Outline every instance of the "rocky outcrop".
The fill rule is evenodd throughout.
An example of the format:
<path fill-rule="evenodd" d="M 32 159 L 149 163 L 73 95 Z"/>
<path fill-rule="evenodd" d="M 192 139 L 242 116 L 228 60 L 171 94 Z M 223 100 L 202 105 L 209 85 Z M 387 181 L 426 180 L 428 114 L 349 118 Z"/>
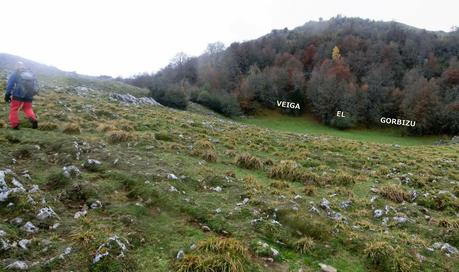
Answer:
<path fill-rule="evenodd" d="M 139 105 L 146 105 L 161 106 L 161 104 L 159 103 L 154 99 L 150 97 L 142 97 L 138 98 L 130 94 L 126 94 L 112 93 L 109 98 L 113 101 L 117 101 L 128 104 Z"/>

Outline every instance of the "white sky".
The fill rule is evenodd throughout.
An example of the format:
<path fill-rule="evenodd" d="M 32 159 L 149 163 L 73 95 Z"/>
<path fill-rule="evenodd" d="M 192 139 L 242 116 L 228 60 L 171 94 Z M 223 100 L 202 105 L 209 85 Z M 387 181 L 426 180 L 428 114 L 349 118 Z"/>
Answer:
<path fill-rule="evenodd" d="M 66 70 L 91 75 L 127 76 L 138 73 L 156 71 L 167 64 L 177 52 L 183 51 L 189 55 L 198 55 L 204 51 L 208 43 L 222 41 L 227 47 L 231 42 L 254 39 L 276 29 L 287 27 L 291 29 L 310 20 L 326 19 L 340 14 L 350 17 L 359 17 L 385 21 L 394 20 L 420 28 L 449 31 L 453 25 L 459 25 L 459 0 L 381 0 L 377 1 L 367 0 L 322 0 L 304 1 L 286 0 L 233 0 L 229 1 L 207 0 L 166 0 L 162 1 L 134 0 L 117 1 L 89 0 L 1 0 L 0 5 L 0 52 L 14 54 Z"/>

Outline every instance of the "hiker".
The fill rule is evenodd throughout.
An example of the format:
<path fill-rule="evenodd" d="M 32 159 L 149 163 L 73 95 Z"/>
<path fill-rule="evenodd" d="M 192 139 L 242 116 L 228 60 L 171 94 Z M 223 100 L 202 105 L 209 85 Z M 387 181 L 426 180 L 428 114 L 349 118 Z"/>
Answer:
<path fill-rule="evenodd" d="M 32 107 L 33 96 L 37 94 L 37 82 L 33 73 L 27 69 L 21 61 L 16 64 L 15 70 L 9 78 L 7 84 L 6 91 L 4 99 L 6 103 L 10 103 L 9 120 L 11 128 L 15 129 L 19 129 L 19 111 L 22 109 L 32 124 L 32 128 L 34 129 L 38 128 L 38 124 L 37 119 Z"/>

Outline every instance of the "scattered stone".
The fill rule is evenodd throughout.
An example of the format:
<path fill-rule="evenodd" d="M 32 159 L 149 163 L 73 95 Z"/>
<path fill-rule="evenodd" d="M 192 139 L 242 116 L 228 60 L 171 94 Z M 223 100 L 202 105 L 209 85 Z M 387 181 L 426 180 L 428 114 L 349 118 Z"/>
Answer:
<path fill-rule="evenodd" d="M 319 265 L 321 269 L 322 272 L 337 272 L 337 269 L 329 265 L 323 264 L 324 263 L 319 263 Z"/>
<path fill-rule="evenodd" d="M 320 203 L 320 207 L 324 209 L 329 210 L 330 208 L 330 203 L 327 199 L 323 198 Z"/>
<path fill-rule="evenodd" d="M 40 191 L 39 186 L 37 184 L 33 184 L 31 188 L 30 190 L 29 188 L 29 193 L 36 193 Z"/>
<path fill-rule="evenodd" d="M 10 246 L 7 240 L 6 240 L 2 238 L 1 240 L 0 238 L 0 241 L 1 245 L 0 250 L 4 250 L 5 251 L 9 249 L 10 247 Z"/>
<path fill-rule="evenodd" d="M 439 249 L 449 255 L 455 255 L 459 254 L 459 250 L 455 247 L 451 245 L 448 243 L 437 242 L 432 245 L 432 248 L 437 249 Z"/>
<path fill-rule="evenodd" d="M 17 217 L 13 219 L 10 221 L 11 224 L 16 225 L 21 225 L 23 221 L 24 220 L 20 217 Z"/>
<path fill-rule="evenodd" d="M 332 212 L 329 214 L 330 218 L 331 218 L 336 221 L 346 221 L 346 219 L 341 213 L 337 212 Z"/>
<path fill-rule="evenodd" d="M 25 231 L 29 233 L 34 233 L 38 231 L 39 229 L 29 221 L 27 222 L 26 222 L 22 228 Z"/>
<path fill-rule="evenodd" d="M 321 214 L 320 213 L 319 209 L 314 206 L 310 206 L 312 207 L 308 210 L 310 211 L 317 214 Z"/>
<path fill-rule="evenodd" d="M 262 252 L 264 253 L 262 253 L 265 257 L 269 257 L 268 256 L 274 259 L 278 258 L 280 256 L 280 252 L 278 250 L 266 243 L 261 241 L 258 241 L 256 246 L 260 248 L 255 251 Z"/>
<path fill-rule="evenodd" d="M 44 207 L 46 208 L 41 208 L 38 213 L 36 217 L 40 220 L 45 220 L 52 217 L 56 217 L 56 218 L 60 219 L 59 217 L 54 211 L 51 207 Z"/>
<path fill-rule="evenodd" d="M 178 179 L 178 177 L 172 173 L 168 173 L 170 174 L 167 174 L 167 179 L 176 180 Z"/>
<path fill-rule="evenodd" d="M 373 212 L 375 218 L 377 218 L 381 217 L 384 213 L 384 211 L 380 209 L 374 210 L 374 214 Z"/>
<path fill-rule="evenodd" d="M 280 254 L 278 250 L 272 247 L 270 249 L 272 253 L 273 257 L 276 257 L 280 255 L 278 254 Z"/>
<path fill-rule="evenodd" d="M 170 192 L 179 192 L 175 187 L 171 185 L 168 190 Z"/>
<path fill-rule="evenodd" d="M 29 267 L 27 263 L 23 261 L 16 261 L 6 266 L 7 269 L 18 270 L 27 270 Z"/>
<path fill-rule="evenodd" d="M 79 211 L 74 214 L 74 219 L 77 219 L 81 217 L 86 215 L 87 214 L 87 210 L 86 209 L 82 209 L 84 210 Z"/>
<path fill-rule="evenodd" d="M 410 196 L 411 202 L 413 202 L 417 199 L 418 195 L 417 191 L 415 190 L 414 190 L 410 192 Z"/>
<path fill-rule="evenodd" d="M 128 242 L 126 239 L 116 236 L 118 235 L 114 235 L 110 237 L 109 237 L 107 242 L 101 244 L 96 251 L 95 256 L 93 259 L 93 263 L 97 263 L 98 262 L 103 258 L 111 254 L 115 256 L 116 257 L 123 257 L 125 252 L 129 249 L 127 249 Z"/>
<path fill-rule="evenodd" d="M 216 192 L 221 192 L 222 190 L 223 189 L 219 186 L 215 186 L 217 187 L 211 187 L 212 190 Z"/>
<path fill-rule="evenodd" d="M 84 168 L 90 170 L 94 170 L 101 166 L 102 164 L 103 163 L 99 161 L 94 159 L 88 159 L 88 161 L 87 159 L 83 165 Z"/>
<path fill-rule="evenodd" d="M 399 224 L 403 224 L 403 223 L 407 222 L 408 218 L 403 216 L 396 216 L 392 218 L 393 220 Z"/>
<path fill-rule="evenodd" d="M 346 209 L 350 207 L 352 203 L 352 201 L 350 200 L 345 200 L 340 203 L 340 207 L 343 209 Z"/>
<path fill-rule="evenodd" d="M 210 227 L 206 226 L 208 225 L 204 225 L 200 228 L 202 228 L 202 230 L 206 232 L 210 232 L 211 231 Z"/>
<path fill-rule="evenodd" d="M 27 247 L 27 244 L 28 246 L 31 242 L 31 240 L 25 239 L 23 239 L 18 242 L 19 247 L 20 247 L 25 250 L 29 249 Z"/>
<path fill-rule="evenodd" d="M 54 230 L 57 229 L 60 225 L 60 223 L 56 223 L 54 224 L 49 228 Z"/>
<path fill-rule="evenodd" d="M 176 256 L 176 259 L 180 259 L 184 257 L 185 255 L 184 251 L 182 250 L 178 251 L 178 252 Z"/>
<path fill-rule="evenodd" d="M 81 172 L 78 167 L 74 166 L 75 165 L 71 165 L 69 166 L 64 166 L 63 169 L 63 174 L 66 178 L 77 177 L 81 175 Z"/>
<path fill-rule="evenodd" d="M 236 204 L 238 206 L 246 205 L 249 201 L 249 198 L 244 198 L 243 201 Z"/>
<path fill-rule="evenodd" d="M 98 200 L 94 201 L 96 202 L 91 203 L 90 208 L 93 209 L 102 208 L 102 203 Z"/>
<path fill-rule="evenodd" d="M 24 186 L 14 177 L 13 177 L 10 185 L 8 187 L 8 185 L 5 179 L 7 173 L 8 174 L 12 174 L 12 170 L 0 170 L 0 202 L 2 202 L 6 201 L 11 193 L 18 193 L 25 192 Z"/>
<path fill-rule="evenodd" d="M 70 247 L 66 247 L 63 252 L 63 253 L 60 254 L 56 256 L 51 258 L 47 261 L 46 262 L 46 263 L 50 263 L 57 259 L 62 259 L 62 260 L 68 255 L 72 252 L 72 248 Z"/>

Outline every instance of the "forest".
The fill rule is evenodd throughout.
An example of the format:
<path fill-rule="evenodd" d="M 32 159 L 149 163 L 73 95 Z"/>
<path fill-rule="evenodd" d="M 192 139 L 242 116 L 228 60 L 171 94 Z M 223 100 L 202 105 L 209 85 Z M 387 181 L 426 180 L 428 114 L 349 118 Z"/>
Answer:
<path fill-rule="evenodd" d="M 397 118 L 415 121 L 417 126 L 406 128 L 407 132 L 414 135 L 447 134 L 459 134 L 459 28 L 452 28 L 450 32 L 436 32 L 419 29 L 396 22 L 385 22 L 338 16 L 328 20 L 311 21 L 294 29 L 274 30 L 270 33 L 257 39 L 244 42 L 234 42 L 227 47 L 221 42 L 209 44 L 203 55 L 190 57 L 183 53 L 177 54 L 166 67 L 155 73 L 138 75 L 122 80 L 130 84 L 150 89 L 150 95 L 164 105 L 184 110 L 190 101 L 201 104 L 226 116 L 253 115 L 264 109 L 270 109 L 293 115 L 310 114 L 324 124 L 342 129 L 376 127 L 381 126 L 380 117 Z M 275 105 L 278 100 L 298 103 L 301 110 L 280 108 Z M 336 118 L 336 111 L 345 111 L 347 118 Z"/>

